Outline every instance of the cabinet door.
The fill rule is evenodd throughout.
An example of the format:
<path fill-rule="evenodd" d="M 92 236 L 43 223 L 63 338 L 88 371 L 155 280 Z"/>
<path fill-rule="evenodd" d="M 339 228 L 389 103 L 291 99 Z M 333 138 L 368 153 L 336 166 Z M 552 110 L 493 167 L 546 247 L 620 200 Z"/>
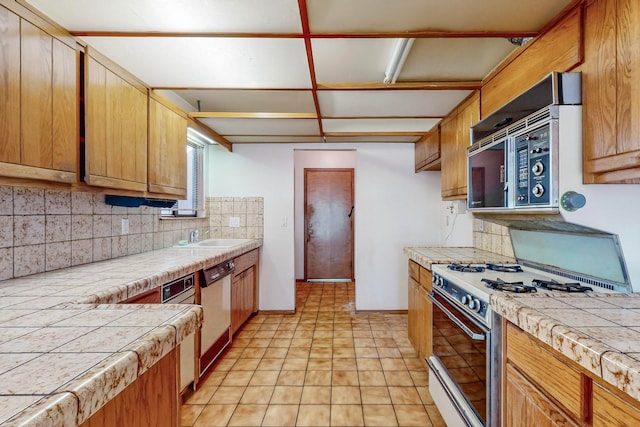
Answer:
<path fill-rule="evenodd" d="M 440 170 L 440 126 L 435 126 L 437 127 L 427 134 L 415 143 L 415 170 L 416 172 L 428 170 Z"/>
<path fill-rule="evenodd" d="M 129 82 L 105 66 L 96 58 L 86 55 L 85 99 L 86 111 L 86 136 L 85 140 L 86 154 L 86 183 L 95 186 L 143 192 L 147 189 L 146 169 L 147 165 L 147 138 L 146 134 L 147 120 L 147 100 L 146 89 Z"/>
<path fill-rule="evenodd" d="M 479 121 L 479 112 L 480 110 L 479 95 L 477 91 L 464 105 L 459 114 L 458 121 L 458 134 L 456 152 L 456 161 L 455 165 L 456 173 L 455 187 L 456 191 L 456 196 L 466 197 L 467 193 L 467 149 L 470 144 L 470 128 Z"/>
<path fill-rule="evenodd" d="M 640 88 L 640 40 L 640 4 L 633 0 L 598 0 L 586 4 L 585 31 L 585 60 L 583 78 L 583 126 L 584 182 L 591 183 L 640 182 L 640 161 L 638 156 L 640 149 L 640 101 L 630 94 L 637 93 Z"/>
<path fill-rule="evenodd" d="M 593 387 L 593 427 L 620 426 L 635 426 L 640 425 L 640 405 L 637 401 L 633 404 L 621 399 L 594 382 Z"/>
<path fill-rule="evenodd" d="M 232 281 L 231 300 L 231 334 L 235 333 L 253 313 L 254 301 L 255 269 L 253 266 L 234 277 Z"/>
<path fill-rule="evenodd" d="M 419 322 L 417 308 L 417 302 L 419 283 L 409 276 L 408 283 L 408 312 L 407 316 L 408 324 L 408 337 L 417 353 L 419 353 L 418 326 Z"/>
<path fill-rule="evenodd" d="M 0 176 L 70 183 L 76 182 L 78 154 L 77 145 L 77 113 L 78 109 L 77 86 L 77 51 L 53 37 L 43 29 L 0 6 L 0 56 L 2 60 L 0 67 L 0 85 L 2 92 L 0 99 Z"/>
<path fill-rule="evenodd" d="M 186 199 L 187 174 L 186 165 L 186 141 L 187 119 L 172 109 L 155 99 L 149 98 L 149 141 L 148 188 L 150 192 L 162 194 L 175 198 Z"/>
<path fill-rule="evenodd" d="M 503 425 L 516 427 L 519 426 L 525 427 L 532 426 L 540 427 L 563 426 L 575 426 L 577 425 L 558 408 L 553 402 L 548 399 L 538 390 L 534 384 L 529 381 L 515 368 L 511 364 L 507 364 L 505 375 L 505 390 L 504 395 L 505 397 Z"/>
<path fill-rule="evenodd" d="M 440 126 L 441 132 L 441 192 L 443 199 L 456 194 L 457 168 L 457 161 L 456 157 L 457 153 L 458 135 L 457 129 L 458 117 L 456 113 L 452 116 L 449 116 L 442 121 Z"/>
<path fill-rule="evenodd" d="M 424 359 L 432 354 L 432 304 L 428 297 L 429 292 L 425 287 L 420 286 L 417 293 L 417 303 L 418 321 L 419 323 L 417 332 L 418 334 L 419 349 L 418 354 L 423 363 Z"/>

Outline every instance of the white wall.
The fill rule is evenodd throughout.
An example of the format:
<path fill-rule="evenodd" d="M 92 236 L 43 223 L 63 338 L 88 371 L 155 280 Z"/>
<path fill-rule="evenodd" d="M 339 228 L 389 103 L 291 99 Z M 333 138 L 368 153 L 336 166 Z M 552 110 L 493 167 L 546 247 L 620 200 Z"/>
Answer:
<path fill-rule="evenodd" d="M 440 245 L 442 237 L 441 228 L 444 206 L 440 199 L 440 174 L 436 172 L 414 173 L 414 144 L 340 144 L 339 149 L 355 149 L 357 158 L 355 182 L 356 211 L 355 248 L 356 304 L 358 310 L 394 310 L 407 308 L 407 257 L 402 253 L 405 246 Z M 207 196 L 264 196 L 264 245 L 262 250 L 260 304 L 261 310 L 292 310 L 295 306 L 295 257 L 293 219 L 294 211 L 294 149 L 327 149 L 325 144 L 236 144 L 232 154 L 220 147 L 213 147 L 208 150 Z"/>
<path fill-rule="evenodd" d="M 294 182 L 295 227 L 294 231 L 295 237 L 295 278 L 304 280 L 304 168 L 356 168 L 356 151 L 352 150 L 294 150 L 294 164 L 295 184 Z"/>
<path fill-rule="evenodd" d="M 559 169 L 560 193 L 571 190 L 585 195 L 586 199 L 585 207 L 574 212 L 562 211 L 562 216 L 566 221 L 587 226 L 618 235 L 626 262 L 634 292 L 640 291 L 640 185 L 628 184 L 618 185 L 612 184 L 600 185 L 594 184 L 586 185 L 582 184 L 582 157 L 580 133 L 581 125 L 581 109 L 577 107 L 563 107 L 560 111 L 560 134 L 559 138 L 560 162 Z"/>

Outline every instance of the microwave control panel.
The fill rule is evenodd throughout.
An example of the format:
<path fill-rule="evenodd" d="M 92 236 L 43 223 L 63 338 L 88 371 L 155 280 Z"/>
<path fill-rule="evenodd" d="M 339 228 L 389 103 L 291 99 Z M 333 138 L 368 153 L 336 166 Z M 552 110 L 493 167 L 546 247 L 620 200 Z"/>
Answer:
<path fill-rule="evenodd" d="M 548 205 L 550 201 L 552 168 L 551 157 L 551 148 L 550 128 L 548 124 L 529 132 L 518 136 L 515 140 L 516 152 L 516 187 L 515 202 L 516 206 Z"/>

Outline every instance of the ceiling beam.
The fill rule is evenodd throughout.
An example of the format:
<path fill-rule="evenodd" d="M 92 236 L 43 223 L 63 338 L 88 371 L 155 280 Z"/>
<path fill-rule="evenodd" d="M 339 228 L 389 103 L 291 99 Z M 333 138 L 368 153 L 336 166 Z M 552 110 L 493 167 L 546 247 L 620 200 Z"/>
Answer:
<path fill-rule="evenodd" d="M 476 90 L 481 88 L 482 84 L 481 80 L 475 81 L 429 81 L 403 82 L 388 84 L 381 82 L 320 82 L 317 84 L 318 90 L 348 91 L 353 90 L 357 91 L 368 90 Z"/>
<path fill-rule="evenodd" d="M 312 88 L 312 94 L 319 128 L 319 132 L 322 136 L 324 133 L 319 101 L 317 91 L 317 80 L 315 72 L 314 58 L 312 51 L 312 45 L 310 37 L 310 30 L 306 0 L 298 0 L 298 4 L 305 45 L 306 52 Z"/>
<path fill-rule="evenodd" d="M 192 112 L 188 114 L 195 118 L 239 118 L 276 119 L 316 119 L 318 114 L 312 113 L 299 113 L 277 112 Z"/>

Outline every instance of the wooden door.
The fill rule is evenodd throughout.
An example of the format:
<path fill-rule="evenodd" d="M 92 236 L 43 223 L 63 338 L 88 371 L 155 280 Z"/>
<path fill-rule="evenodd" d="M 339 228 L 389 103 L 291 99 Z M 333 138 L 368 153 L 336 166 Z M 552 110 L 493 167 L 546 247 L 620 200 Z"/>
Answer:
<path fill-rule="evenodd" d="M 330 281 L 353 280 L 353 217 L 354 206 L 353 183 L 353 169 L 304 169 L 305 196 L 305 276 L 307 280 L 321 280 Z"/>

